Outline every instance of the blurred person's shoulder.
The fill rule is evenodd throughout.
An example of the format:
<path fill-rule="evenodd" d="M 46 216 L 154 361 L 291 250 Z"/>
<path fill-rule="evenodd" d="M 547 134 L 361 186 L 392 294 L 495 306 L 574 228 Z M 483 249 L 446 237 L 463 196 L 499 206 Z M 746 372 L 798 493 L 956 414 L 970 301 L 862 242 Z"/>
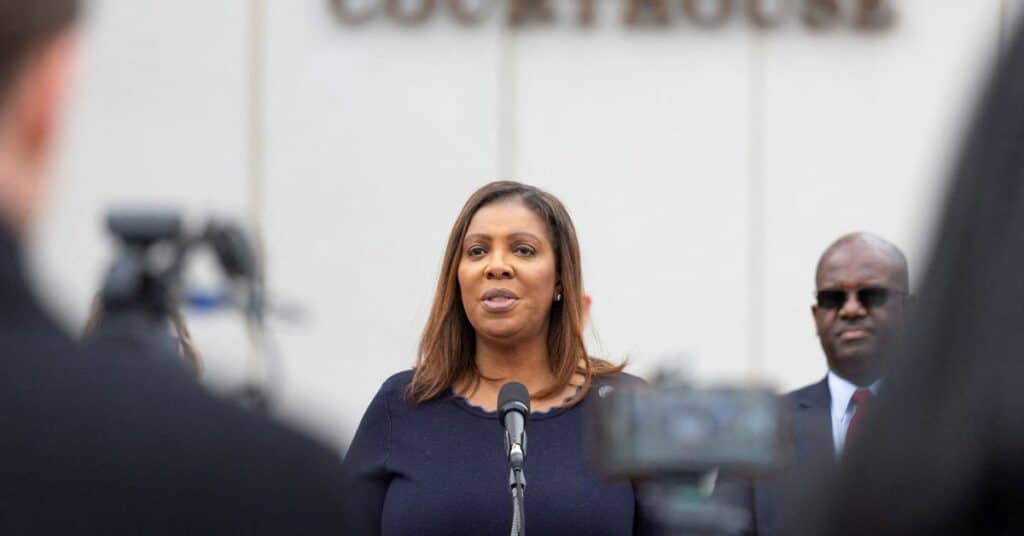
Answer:
<path fill-rule="evenodd" d="M 182 523 L 200 532 L 228 530 L 254 523 L 274 529 L 310 525 L 338 526 L 341 522 L 328 509 L 343 498 L 335 473 L 337 463 L 334 451 L 263 415 L 253 414 L 211 395 L 202 385 L 169 364 L 108 346 L 84 348 L 47 321 L 39 321 L 17 336 L 4 338 L 22 347 L 0 397 L 12 411 L 2 412 L 8 430 L 22 439 L 5 443 L 0 452 L 17 463 L 5 464 L 6 481 L 29 498 L 36 489 L 48 489 L 56 508 L 74 508 L 117 531 L 117 522 L 140 527 L 156 526 L 172 510 L 189 519 Z M 137 482 L 145 474 L 148 485 L 132 494 L 121 483 Z M 131 513 L 111 517 L 115 511 Z"/>
<path fill-rule="evenodd" d="M 162 363 L 107 347 L 77 348 L 77 359 L 89 362 L 94 369 L 91 380 L 106 387 L 104 394 L 105 402 L 111 405 L 121 405 L 119 419 L 144 431 L 166 436 L 180 436 L 181 442 L 174 450 L 192 451 L 201 460 L 200 452 L 210 447 L 217 448 L 231 447 L 245 450 L 236 454 L 241 458 L 250 457 L 252 449 L 262 446 L 267 449 L 251 456 L 254 460 L 277 457 L 312 456 L 310 462 L 333 460 L 333 451 L 287 425 L 262 413 L 245 409 L 234 403 L 214 395 L 176 363 Z"/>

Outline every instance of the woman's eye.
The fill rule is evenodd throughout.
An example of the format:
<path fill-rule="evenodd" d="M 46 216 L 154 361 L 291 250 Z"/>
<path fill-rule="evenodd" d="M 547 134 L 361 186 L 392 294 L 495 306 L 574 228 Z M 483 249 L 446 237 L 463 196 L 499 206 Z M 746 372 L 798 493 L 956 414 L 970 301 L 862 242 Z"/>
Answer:
<path fill-rule="evenodd" d="M 517 254 L 525 256 L 531 256 L 536 253 L 534 249 L 530 246 L 520 245 L 522 246 L 517 246 L 514 250 Z"/>
<path fill-rule="evenodd" d="M 480 256 L 486 253 L 486 250 L 481 246 L 472 246 L 467 249 L 467 254 L 471 257 L 475 257 Z"/>

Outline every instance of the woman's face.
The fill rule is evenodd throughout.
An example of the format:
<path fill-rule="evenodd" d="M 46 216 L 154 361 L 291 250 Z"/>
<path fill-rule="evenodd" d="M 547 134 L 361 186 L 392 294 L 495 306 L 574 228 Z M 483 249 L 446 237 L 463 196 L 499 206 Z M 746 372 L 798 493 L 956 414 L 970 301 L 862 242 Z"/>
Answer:
<path fill-rule="evenodd" d="M 478 210 L 469 224 L 461 251 L 458 272 L 462 303 L 477 336 L 504 342 L 514 342 L 536 336 L 547 336 L 550 310 L 557 291 L 556 257 L 545 224 L 538 215 L 519 201 L 508 200 L 488 204 Z"/>

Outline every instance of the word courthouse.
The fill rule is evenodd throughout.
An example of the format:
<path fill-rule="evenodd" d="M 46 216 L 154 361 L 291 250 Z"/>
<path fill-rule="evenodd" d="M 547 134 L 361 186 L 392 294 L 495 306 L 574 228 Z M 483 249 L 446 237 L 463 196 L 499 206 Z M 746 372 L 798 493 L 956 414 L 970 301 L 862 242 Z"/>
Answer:
<path fill-rule="evenodd" d="M 495 15 L 511 26 L 557 22 L 561 18 L 570 18 L 580 25 L 589 26 L 596 22 L 600 9 L 617 9 L 625 25 L 667 25 L 678 19 L 684 19 L 698 26 L 713 27 L 721 25 L 736 17 L 744 17 L 756 26 L 764 28 L 777 26 L 788 21 L 799 21 L 813 28 L 825 28 L 846 24 L 857 28 L 877 30 L 890 27 L 895 21 L 894 0 L 623 0 L 616 2 L 607 0 L 328 0 L 332 11 L 341 21 L 351 24 L 363 23 L 378 17 L 385 17 L 402 24 L 411 25 L 423 24 L 436 15 L 450 15 L 464 25 L 477 24 Z"/>

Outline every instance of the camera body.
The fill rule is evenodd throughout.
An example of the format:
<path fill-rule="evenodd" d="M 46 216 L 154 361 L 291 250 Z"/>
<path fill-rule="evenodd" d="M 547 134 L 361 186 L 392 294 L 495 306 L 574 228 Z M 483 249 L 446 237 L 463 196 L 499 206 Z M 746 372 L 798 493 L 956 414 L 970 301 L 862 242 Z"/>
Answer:
<path fill-rule="evenodd" d="M 751 512 L 712 498 L 711 492 L 716 472 L 734 477 L 749 477 L 769 473 L 783 465 L 792 448 L 789 442 L 792 420 L 782 399 L 771 389 L 726 387 L 700 388 L 681 383 L 661 382 L 652 387 L 637 387 L 601 393 L 595 399 L 589 415 L 587 431 L 590 458 L 600 472 L 609 477 L 627 478 L 637 483 L 641 507 L 640 515 L 666 533 L 713 535 L 741 534 L 752 525 Z"/>
<path fill-rule="evenodd" d="M 715 469 L 732 474 L 756 474 L 769 471 L 778 466 L 788 454 L 785 431 L 790 420 L 778 395 L 766 388 L 697 388 L 682 384 L 617 390 L 596 400 L 588 428 L 592 459 L 604 474 L 637 479 L 663 480 L 685 480 L 701 476 Z"/>

